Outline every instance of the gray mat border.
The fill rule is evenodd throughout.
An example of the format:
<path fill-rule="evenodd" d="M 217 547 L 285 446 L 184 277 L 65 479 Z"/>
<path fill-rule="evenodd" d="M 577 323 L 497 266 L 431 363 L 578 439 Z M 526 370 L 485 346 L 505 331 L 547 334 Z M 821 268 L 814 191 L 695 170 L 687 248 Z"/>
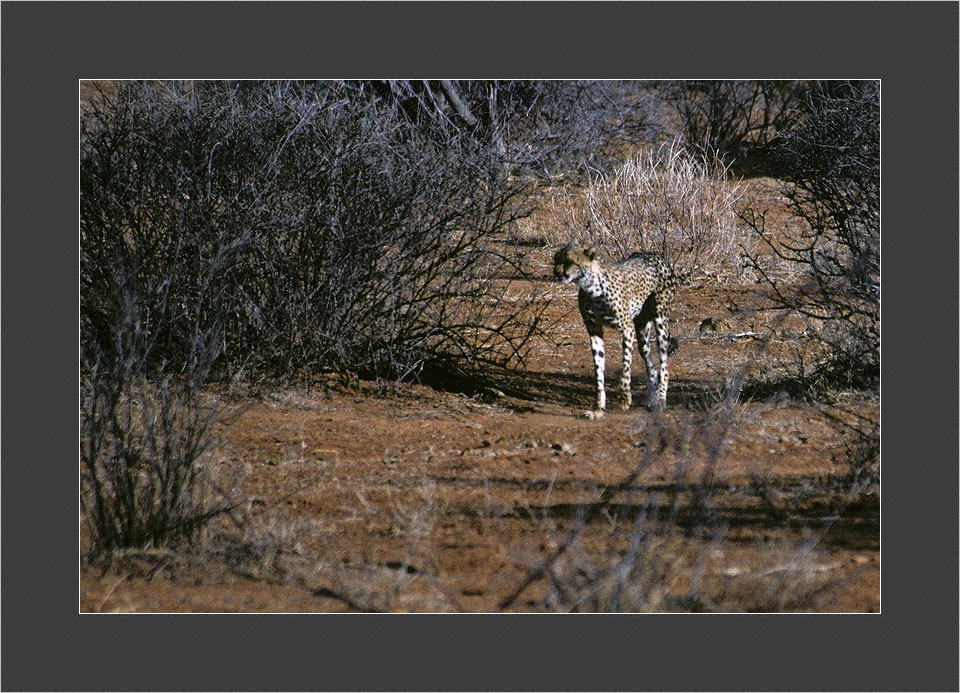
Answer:
<path fill-rule="evenodd" d="M 2 14 L 2 336 L 2 624 L 2 689 L 8 690 L 957 690 L 957 226 L 957 6 L 952 3 L 319 3 L 4 3 Z M 77 252 L 76 103 L 78 78 L 331 77 L 480 77 L 484 78 L 855 77 L 883 79 L 883 210 L 884 308 L 883 455 L 883 614 L 878 616 L 78 616 L 76 575 L 76 438 Z M 920 325 L 920 343 L 908 329 Z"/>

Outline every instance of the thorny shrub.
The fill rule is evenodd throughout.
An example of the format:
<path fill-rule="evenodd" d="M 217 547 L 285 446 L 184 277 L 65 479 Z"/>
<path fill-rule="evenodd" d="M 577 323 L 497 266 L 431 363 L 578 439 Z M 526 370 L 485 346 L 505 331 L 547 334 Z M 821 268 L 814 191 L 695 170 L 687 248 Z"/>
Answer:
<path fill-rule="evenodd" d="M 810 84 L 800 81 L 769 80 L 687 80 L 656 83 L 655 92 L 659 99 L 675 111 L 679 120 L 677 128 L 685 148 L 696 154 L 710 153 L 707 163 L 737 166 L 738 170 L 749 171 L 755 168 L 761 159 L 766 145 L 780 134 L 790 131 L 803 113 L 803 99 Z"/>
<path fill-rule="evenodd" d="M 208 468 L 209 427 L 215 410 L 199 403 L 197 390 L 186 383 L 169 377 L 155 385 L 129 372 L 102 374 L 99 363 L 81 382 L 81 509 L 89 531 L 93 555 L 126 548 L 149 548 L 201 541 L 208 521 L 233 509 L 228 492 L 219 485 L 219 479 Z"/>
<path fill-rule="evenodd" d="M 625 81 L 449 80 L 397 80 L 346 83 L 354 92 L 372 92 L 386 102 L 394 103 L 409 122 L 468 133 L 491 146 L 507 171 L 514 175 L 548 181 L 559 178 L 578 179 L 591 170 L 608 170 L 622 155 L 623 147 L 652 138 L 655 128 L 653 114 L 654 99 L 642 82 Z"/>
<path fill-rule="evenodd" d="M 806 97 L 806 118 L 772 145 L 768 166 L 783 182 L 782 190 L 791 212 L 802 223 L 779 230 L 767 229 L 763 212 L 749 208 L 740 215 L 767 252 L 773 253 L 780 261 L 798 269 L 792 282 L 767 273 L 759 253 L 747 251 L 747 261 L 764 280 L 772 307 L 800 314 L 817 339 L 828 348 L 831 356 L 818 370 L 817 379 L 831 386 L 875 389 L 880 381 L 880 98 L 878 82 L 829 82 L 815 85 Z"/>
<path fill-rule="evenodd" d="M 99 100 L 84 117 L 81 150 L 81 312 L 83 341 L 106 353 L 116 349 L 111 330 L 124 310 L 135 310 L 154 344 L 149 364 L 154 372 L 179 372 L 195 355 L 197 334 L 220 332 L 212 375 L 223 377 L 254 370 L 273 378 L 324 369 L 398 379 L 414 377 L 427 362 L 447 359 L 475 364 L 519 360 L 542 307 L 531 302 L 496 303 L 509 287 L 499 276 L 519 271 L 513 249 L 495 241 L 500 230 L 529 211 L 521 184 L 507 180 L 492 148 L 460 131 L 407 123 L 396 111 L 396 105 L 333 83 L 132 83 Z M 131 286 L 129 307 L 115 301 L 119 285 Z"/>

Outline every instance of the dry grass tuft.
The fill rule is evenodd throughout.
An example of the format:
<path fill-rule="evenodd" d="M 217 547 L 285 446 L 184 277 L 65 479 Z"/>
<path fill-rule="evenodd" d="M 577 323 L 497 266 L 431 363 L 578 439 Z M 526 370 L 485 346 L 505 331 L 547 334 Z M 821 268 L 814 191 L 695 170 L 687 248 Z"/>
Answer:
<path fill-rule="evenodd" d="M 737 223 L 736 206 L 743 194 L 742 184 L 730 180 L 722 163 L 692 156 L 675 141 L 631 158 L 608 176 L 600 175 L 578 191 L 570 189 L 548 197 L 547 204 L 558 223 L 554 241 L 559 244 L 571 239 L 603 246 L 611 256 L 624 257 L 635 251 L 660 252 L 685 275 L 712 274 L 725 270 L 739 276 L 744 268 L 741 258 L 743 247 L 754 241 Z"/>

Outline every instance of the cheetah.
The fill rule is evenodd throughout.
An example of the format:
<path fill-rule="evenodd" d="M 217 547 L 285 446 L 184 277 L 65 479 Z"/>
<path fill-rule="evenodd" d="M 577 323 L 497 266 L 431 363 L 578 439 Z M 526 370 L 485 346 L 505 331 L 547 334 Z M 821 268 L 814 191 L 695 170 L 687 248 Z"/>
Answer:
<path fill-rule="evenodd" d="M 579 286 L 578 305 L 591 342 L 596 380 L 596 403 L 591 415 L 601 417 L 606 407 L 604 379 L 604 350 L 603 325 L 615 328 L 622 333 L 621 409 L 628 409 L 632 401 L 630 388 L 632 356 L 637 334 L 641 335 L 641 351 L 646 366 L 648 382 L 647 392 L 648 406 L 653 412 L 665 408 L 668 383 L 667 357 L 676 351 L 678 342 L 668 334 L 668 314 L 678 279 L 671 265 L 656 253 L 635 253 L 622 262 L 613 262 L 600 257 L 596 247 L 583 247 L 569 244 L 555 253 L 553 271 L 555 278 L 562 283 L 575 283 Z M 660 363 L 659 372 L 655 371 L 649 344 L 649 330 L 651 323 L 655 325 Z"/>

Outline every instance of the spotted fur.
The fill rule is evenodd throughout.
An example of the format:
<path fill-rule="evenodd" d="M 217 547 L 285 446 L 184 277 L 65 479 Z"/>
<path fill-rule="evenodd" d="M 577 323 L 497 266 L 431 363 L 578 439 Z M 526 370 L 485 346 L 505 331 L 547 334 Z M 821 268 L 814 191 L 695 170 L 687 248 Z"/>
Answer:
<path fill-rule="evenodd" d="M 665 408 L 668 380 L 667 357 L 677 350 L 677 341 L 668 334 L 668 314 L 677 284 L 677 276 L 668 262 L 656 253 L 636 253 L 622 262 L 613 262 L 600 257 L 596 247 L 585 248 L 571 244 L 555 252 L 553 273 L 558 281 L 577 284 L 579 288 L 578 301 L 581 314 L 590 339 L 597 389 L 594 413 L 601 414 L 606 404 L 604 377 L 604 351 L 603 328 L 608 325 L 622 333 L 621 407 L 628 410 L 632 401 L 630 389 L 632 357 L 637 335 L 641 336 L 641 352 L 646 367 L 648 383 L 648 407 L 653 410 Z M 650 325 L 655 326 L 659 359 L 659 371 L 655 370 L 650 351 Z"/>

